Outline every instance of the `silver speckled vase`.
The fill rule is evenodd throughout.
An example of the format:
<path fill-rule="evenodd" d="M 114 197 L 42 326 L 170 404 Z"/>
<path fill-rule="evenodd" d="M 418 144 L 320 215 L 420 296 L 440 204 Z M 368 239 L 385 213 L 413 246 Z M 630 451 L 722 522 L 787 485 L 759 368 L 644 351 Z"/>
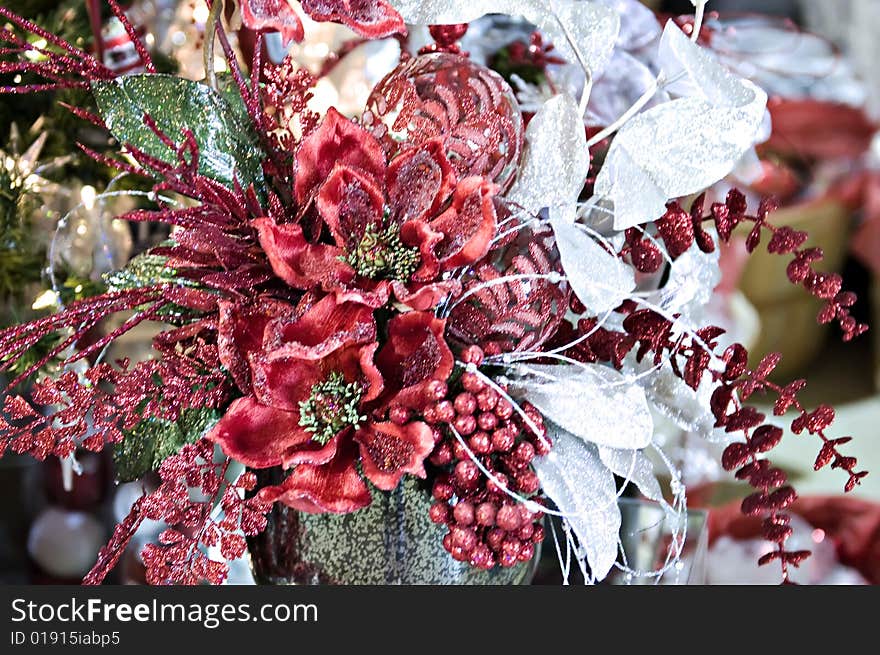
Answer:
<path fill-rule="evenodd" d="M 269 514 L 267 530 L 247 540 L 254 580 L 259 584 L 341 584 L 345 585 L 378 584 L 447 584 L 492 585 L 528 584 L 535 569 L 530 562 L 507 569 L 497 567 L 490 571 L 484 571 L 454 560 L 441 544 L 445 528 L 431 523 L 428 512 L 431 502 L 429 492 L 414 479 L 408 476 L 393 492 L 373 491 L 373 502 L 367 508 L 348 514 L 314 514 L 299 512 L 278 503 Z M 281 472 L 274 470 L 256 471 L 263 484 L 277 483 Z"/>

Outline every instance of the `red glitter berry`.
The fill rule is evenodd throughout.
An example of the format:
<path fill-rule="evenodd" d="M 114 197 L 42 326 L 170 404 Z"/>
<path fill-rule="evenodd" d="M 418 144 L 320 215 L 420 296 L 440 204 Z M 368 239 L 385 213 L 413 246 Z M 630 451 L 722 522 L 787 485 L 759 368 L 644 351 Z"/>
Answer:
<path fill-rule="evenodd" d="M 457 523 L 464 526 L 468 526 L 474 523 L 475 517 L 475 512 L 473 504 L 467 501 L 461 501 L 453 508 L 453 517 Z"/>
<path fill-rule="evenodd" d="M 429 400 L 436 401 L 442 400 L 446 397 L 448 390 L 446 383 L 439 380 L 432 380 L 426 385 L 425 390 Z"/>
<path fill-rule="evenodd" d="M 483 364 L 484 352 L 478 345 L 471 345 L 463 350 L 460 356 L 461 361 L 467 364 L 473 364 L 478 367 Z"/>
<path fill-rule="evenodd" d="M 478 467 L 471 460 L 462 460 L 457 463 L 454 469 L 454 479 L 456 484 L 464 490 L 472 489 L 477 485 L 480 474 Z"/>
<path fill-rule="evenodd" d="M 531 538 L 532 543 L 539 543 L 543 541 L 545 535 L 543 526 L 539 523 L 534 523 L 534 529 L 533 534 Z"/>
<path fill-rule="evenodd" d="M 532 523 L 527 523 L 520 528 L 517 533 L 517 537 L 523 541 L 527 541 L 531 540 L 534 534 L 535 529 L 535 525 Z"/>
<path fill-rule="evenodd" d="M 483 502 L 476 508 L 476 522 L 480 525 L 490 527 L 495 525 L 496 506 L 490 502 Z"/>
<path fill-rule="evenodd" d="M 484 412 L 477 417 L 477 424 L 480 429 L 489 432 L 493 431 L 498 426 L 498 419 L 494 413 Z"/>
<path fill-rule="evenodd" d="M 460 382 L 464 390 L 474 394 L 478 394 L 482 392 L 486 389 L 486 385 L 475 373 L 464 373 L 461 378 Z"/>
<path fill-rule="evenodd" d="M 435 482 L 432 493 L 435 499 L 445 501 L 451 499 L 454 494 L 454 489 L 452 485 L 445 481 L 439 480 Z"/>
<path fill-rule="evenodd" d="M 434 502 L 429 509 L 429 516 L 432 522 L 439 524 L 445 524 L 449 518 L 449 506 L 444 502 Z"/>
<path fill-rule="evenodd" d="M 489 480 L 486 484 L 486 490 L 491 494 L 499 496 L 506 496 L 505 488 L 509 486 L 509 479 L 504 473 L 494 473 L 494 480 Z"/>
<path fill-rule="evenodd" d="M 502 420 L 507 420 L 511 418 L 514 413 L 514 409 L 510 402 L 504 399 L 499 399 L 495 408 L 494 411 L 497 417 Z"/>
<path fill-rule="evenodd" d="M 501 548 L 506 535 L 505 531 L 497 527 L 489 530 L 486 535 L 486 543 L 493 551 L 498 552 Z"/>
<path fill-rule="evenodd" d="M 433 452 L 429 459 L 430 462 L 436 466 L 444 466 L 453 462 L 453 449 L 447 441 L 438 445 Z"/>
<path fill-rule="evenodd" d="M 444 423 L 450 423 L 455 417 L 455 410 L 452 403 L 447 400 L 442 400 L 433 406 L 437 418 L 437 422 Z"/>
<path fill-rule="evenodd" d="M 540 482 L 536 474 L 529 469 L 525 469 L 525 470 L 518 472 L 514 479 L 518 491 L 523 494 L 530 495 L 536 492 L 540 487 Z"/>
<path fill-rule="evenodd" d="M 474 531 L 470 529 L 458 526 L 453 526 L 450 531 L 452 535 L 452 543 L 453 547 L 459 548 L 467 552 L 471 551 L 477 543 L 476 535 Z"/>
<path fill-rule="evenodd" d="M 531 560 L 534 556 L 535 552 L 535 548 L 533 543 L 523 543 L 520 548 L 518 556 L 519 561 L 523 562 L 527 562 Z"/>
<path fill-rule="evenodd" d="M 535 447 L 529 441 L 520 441 L 513 450 L 513 456 L 522 466 L 529 464 L 535 456 Z"/>
<path fill-rule="evenodd" d="M 478 568 L 485 569 L 491 568 L 494 563 L 495 562 L 490 549 L 484 544 L 478 544 L 471 553 L 470 564 Z"/>
<path fill-rule="evenodd" d="M 482 455 L 488 454 L 492 449 L 492 444 L 490 435 L 486 432 L 480 431 L 471 436 L 468 442 L 470 447 L 475 454 Z"/>
<path fill-rule="evenodd" d="M 455 420 L 453 424 L 458 433 L 463 436 L 467 436 L 473 433 L 476 429 L 477 425 L 476 420 L 473 415 L 459 415 Z"/>
<path fill-rule="evenodd" d="M 498 403 L 498 395 L 493 389 L 485 389 L 477 394 L 477 405 L 480 410 L 484 412 L 488 412 L 493 411 Z"/>
<path fill-rule="evenodd" d="M 472 394 L 468 392 L 462 392 L 455 398 L 454 405 L 455 411 L 460 415 L 471 415 L 475 412 L 477 405 L 476 397 Z"/>
<path fill-rule="evenodd" d="M 511 430 L 506 427 L 497 429 L 493 432 L 491 437 L 493 449 L 497 452 L 509 452 L 513 447 L 515 443 L 515 437 Z"/>
<path fill-rule="evenodd" d="M 521 524 L 521 516 L 517 507 L 509 504 L 505 504 L 498 511 L 496 517 L 496 522 L 498 527 L 506 531 L 513 531 L 518 529 Z"/>
<path fill-rule="evenodd" d="M 397 404 L 389 409 L 388 416 L 390 421 L 397 425 L 404 425 L 409 422 L 411 415 L 410 410 Z"/>
<path fill-rule="evenodd" d="M 467 460 L 471 457 L 464 445 L 457 439 L 452 442 L 451 449 L 454 461 Z"/>

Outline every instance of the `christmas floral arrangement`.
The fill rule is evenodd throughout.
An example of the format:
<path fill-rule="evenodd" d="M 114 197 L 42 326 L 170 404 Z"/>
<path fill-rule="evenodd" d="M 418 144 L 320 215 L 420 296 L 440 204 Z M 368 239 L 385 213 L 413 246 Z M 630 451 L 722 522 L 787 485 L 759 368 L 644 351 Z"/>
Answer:
<path fill-rule="evenodd" d="M 154 178 L 153 207 L 123 217 L 172 225 L 171 239 L 107 276 L 108 292 L 73 303 L 57 314 L 0 332 L 0 357 L 7 368 L 48 334 L 64 336 L 45 360 L 76 345 L 81 335 L 110 314 L 127 312 L 123 325 L 70 355 L 68 364 L 98 355 L 92 367 L 41 378 L 26 397 L 12 395 L 3 407 L 0 448 L 44 458 L 113 446 L 121 475 L 130 479 L 156 468 L 162 484 L 136 502 L 84 581 L 97 584 L 108 574 L 143 520 L 160 520 L 172 526 L 142 552 L 150 583 L 221 582 L 249 536 L 262 532 L 273 504 L 304 513 L 356 514 L 411 478 L 424 479 L 438 538 L 453 561 L 483 570 L 512 567 L 533 559 L 551 514 L 564 528 L 552 534 L 567 576 L 572 562 L 592 582 L 628 565 L 619 559 L 620 495 L 630 483 L 682 525 L 687 499 L 677 471 L 653 440 L 653 411 L 727 445 L 722 465 L 756 489 L 742 503 L 743 513 L 763 517 L 762 535 L 777 546 L 761 563 L 776 561 L 784 578 L 808 553 L 785 548 L 791 531 L 785 511 L 797 494 L 765 456 L 784 433 L 747 401 L 752 395 L 775 395 L 774 414 L 796 409 L 792 430 L 814 435 L 821 449 L 815 465 L 844 469 L 849 490 L 866 474 L 838 448 L 849 439 L 830 435 L 833 408 L 804 409 L 797 397 L 805 381 L 782 385 L 769 379 L 779 357 L 769 356 L 752 368 L 741 345 L 721 346 L 722 329 L 700 323 L 700 311 L 717 282 L 717 248 L 740 223 L 751 227 L 747 246 L 790 256 L 789 278 L 826 302 L 819 321 L 838 322 L 848 340 L 866 330 L 848 314 L 855 297 L 841 288 L 841 278 L 814 270 L 822 251 L 802 248 L 806 234 L 773 226 L 771 200 L 749 211 L 740 192 L 709 206 L 697 194 L 734 170 L 757 142 L 767 98 L 757 86 L 733 75 L 696 43 L 705 3 L 700 1 L 688 34 L 672 21 L 664 27 L 638 3 L 517 0 L 482 2 L 240 0 L 233 22 L 295 40 L 305 37 L 297 7 L 314 20 L 341 22 L 366 39 L 398 37 L 404 45 L 399 65 L 374 88 L 361 115 L 352 121 L 332 108 L 320 116 L 309 108 L 315 77 L 291 61 L 265 62 L 259 42 L 244 74 L 220 18 L 224 3 L 212 2 L 206 61 L 212 62 L 215 37 L 227 58 L 228 74 L 209 69 L 203 82 L 156 74 L 144 50 L 145 73 L 119 77 L 85 52 L 2 9 L 4 51 L 24 55 L 0 70 L 39 73 L 46 85 L 3 88 L 8 94 L 60 87 L 89 89 L 100 112 L 71 111 L 108 130 L 122 146 L 122 158 L 92 155 L 130 174 Z M 521 16 L 540 33 L 512 53 L 539 72 L 531 83 L 515 75 L 519 98 L 501 76 L 470 57 L 458 43 L 472 22 L 489 12 Z M 158 322 L 152 360 L 104 362 L 103 351 L 119 335 L 146 321 Z M 614 74 L 636 47 L 652 51 L 639 91 Z M 411 54 L 402 36 L 428 24 L 435 42 Z M 659 569 L 638 574 L 659 577 L 675 563 L 685 534 L 679 531 Z M 282 472 L 278 484 L 257 484 L 266 468 Z M 24 40 L 21 31 L 40 35 L 45 47 Z M 137 44 L 135 30 L 110 0 Z"/>

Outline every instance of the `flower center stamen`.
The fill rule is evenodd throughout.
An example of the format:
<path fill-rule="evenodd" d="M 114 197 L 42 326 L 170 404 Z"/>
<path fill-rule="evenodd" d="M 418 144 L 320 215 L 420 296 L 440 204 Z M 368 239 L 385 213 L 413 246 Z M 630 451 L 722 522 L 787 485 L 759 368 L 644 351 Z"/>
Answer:
<path fill-rule="evenodd" d="M 357 247 L 345 257 L 345 261 L 356 270 L 359 275 L 373 279 L 381 278 L 407 282 L 420 262 L 420 255 L 417 248 L 405 246 L 400 239 L 400 226 L 395 223 L 388 223 L 384 228 L 374 224 L 368 225 Z"/>
<path fill-rule="evenodd" d="M 325 381 L 313 385 L 308 399 L 299 403 L 300 415 L 299 425 L 309 432 L 313 433 L 312 439 L 321 445 L 325 444 L 347 426 L 358 427 L 367 417 L 359 414 L 358 408 L 362 395 L 362 387 L 358 382 L 346 383 L 343 374 L 333 371 Z"/>

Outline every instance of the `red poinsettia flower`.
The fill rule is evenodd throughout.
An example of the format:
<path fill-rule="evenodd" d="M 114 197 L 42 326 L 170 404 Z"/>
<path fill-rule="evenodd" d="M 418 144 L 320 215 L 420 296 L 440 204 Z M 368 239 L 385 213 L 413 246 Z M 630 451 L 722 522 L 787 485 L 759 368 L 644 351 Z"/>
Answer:
<path fill-rule="evenodd" d="M 387 161 L 380 144 L 371 134 L 331 108 L 321 125 L 303 141 L 297 153 L 294 190 L 297 202 L 318 221 L 317 227 L 310 229 L 311 240 L 301 224 L 277 224 L 271 217 L 255 220 L 261 243 L 276 274 L 293 287 L 306 289 L 317 286 L 337 294 L 340 300 L 354 300 L 377 307 L 385 304 L 393 293 L 397 301 L 415 310 L 427 310 L 460 288 L 455 280 L 442 278 L 445 272 L 477 261 L 487 253 L 498 224 L 492 199 L 497 187 L 483 177 L 470 177 L 457 181 L 440 138 L 432 139 Z"/>
<path fill-rule="evenodd" d="M 425 477 L 423 462 L 435 446 L 431 429 L 421 421 L 409 421 L 402 426 L 383 419 L 389 406 L 417 407 L 426 394 L 426 385 L 433 380 L 445 380 L 452 371 L 453 357 L 443 338 L 444 322 L 427 312 L 411 312 L 394 317 L 388 324 L 389 339 L 379 352 L 372 310 L 364 304 L 339 301 L 329 294 L 304 311 L 279 303 L 261 303 L 261 310 L 223 303 L 220 316 L 221 359 L 247 394 L 233 402 L 220 422 L 207 434 L 229 456 L 255 468 L 279 466 L 295 468 L 283 484 L 264 492 L 302 511 L 350 512 L 369 504 L 370 494 L 356 467 L 359 461 L 364 476 L 379 489 L 392 490 L 406 473 Z"/>
<path fill-rule="evenodd" d="M 342 23 L 364 37 L 372 39 L 407 33 L 402 18 L 387 0 L 300 0 L 300 4 L 304 12 L 315 21 Z M 269 30 L 281 32 L 285 44 L 291 41 L 301 41 L 304 35 L 302 23 L 292 5 L 292 0 L 240 0 L 241 20 L 246 27 L 255 31 Z"/>

